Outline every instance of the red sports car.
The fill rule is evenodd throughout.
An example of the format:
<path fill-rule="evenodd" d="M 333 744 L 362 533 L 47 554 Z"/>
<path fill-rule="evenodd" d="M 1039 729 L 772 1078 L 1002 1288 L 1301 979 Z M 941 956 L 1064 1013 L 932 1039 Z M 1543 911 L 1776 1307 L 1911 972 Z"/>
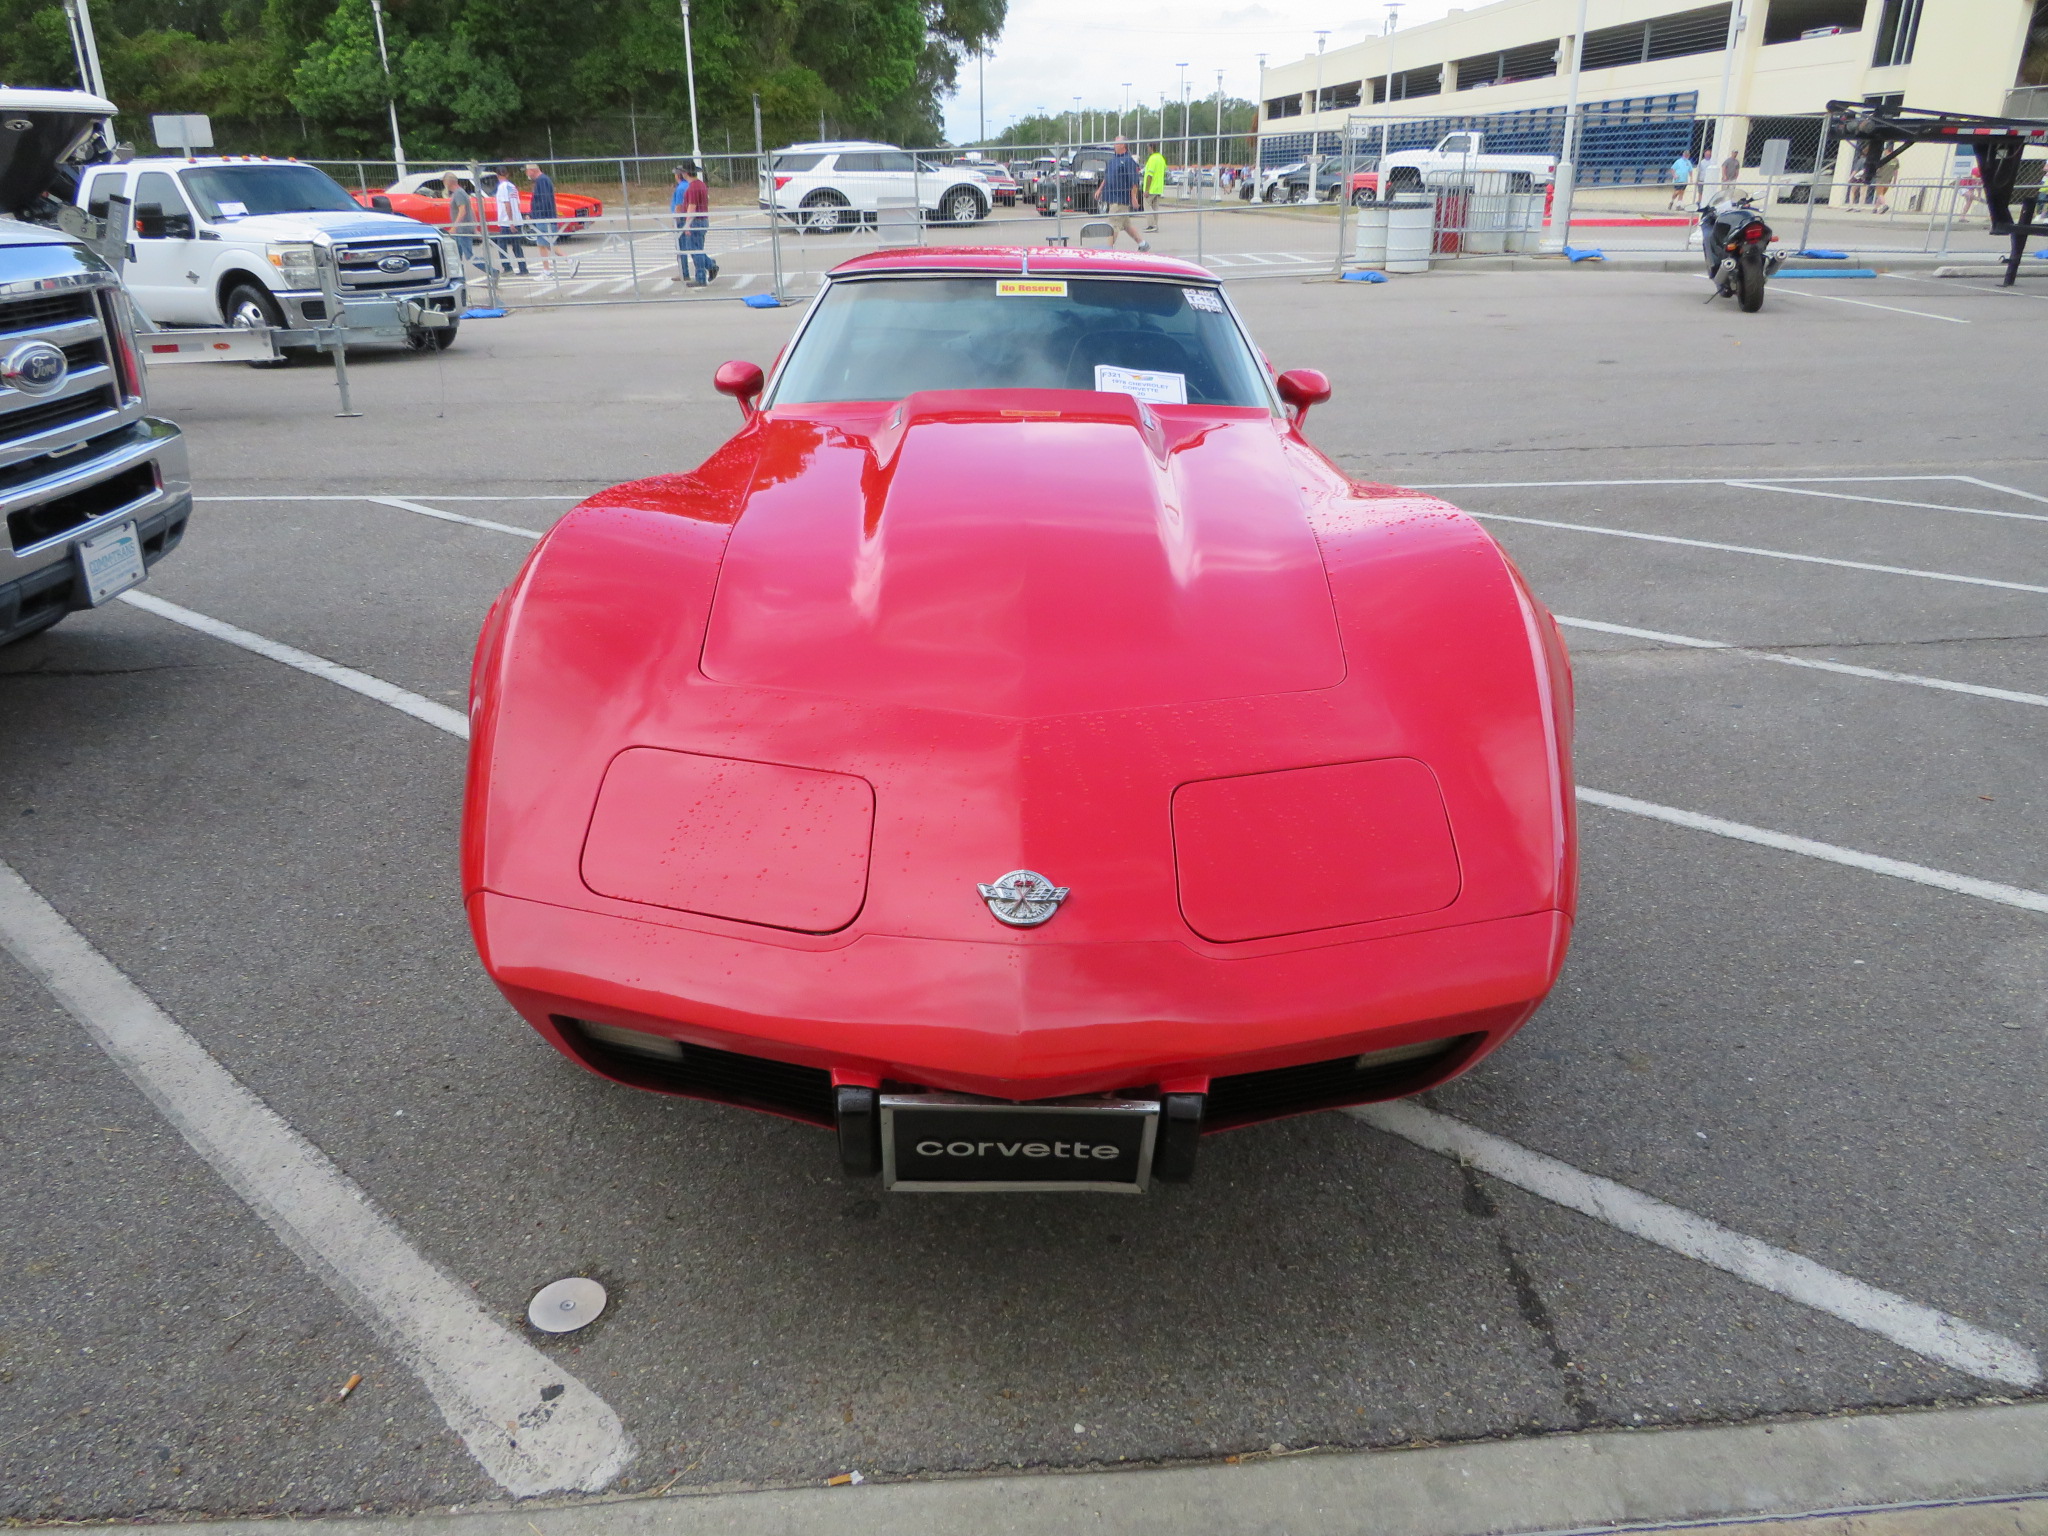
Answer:
<path fill-rule="evenodd" d="M 355 192 L 350 195 L 365 208 L 394 213 L 431 225 L 444 226 L 450 222 L 449 200 L 439 170 L 411 174 L 381 191 Z M 603 214 L 603 203 L 597 198 L 557 191 L 557 229 L 562 234 L 575 234 Z M 490 228 L 496 229 L 494 200 L 487 194 L 481 198 Z M 521 211 L 531 217 L 531 193 L 523 188 L 520 192 Z M 465 170 L 459 172 L 460 185 L 474 194 L 478 189 Z"/>
<path fill-rule="evenodd" d="M 514 1007 L 565 1055 L 617 1082 L 764 1110 L 836 1131 L 843 1165 L 900 1189 L 1143 1189 L 1150 1178 L 1189 1178 L 1199 1136 L 1288 1115 L 1415 1093 L 1471 1067 L 1532 1015 L 1559 974 L 1576 904 L 1569 670 L 1555 623 L 1479 524 L 1437 498 L 1349 478 L 1303 437 L 1303 417 L 1330 389 L 1314 371 L 1270 374 L 1213 275 L 1180 260 L 1090 249 L 934 248 L 863 255 L 836 268 L 772 372 L 728 362 L 716 382 L 743 411 L 741 429 L 697 470 L 629 483 L 594 496 L 557 523 L 489 614 L 475 661 L 462 885 L 482 962 Z"/>

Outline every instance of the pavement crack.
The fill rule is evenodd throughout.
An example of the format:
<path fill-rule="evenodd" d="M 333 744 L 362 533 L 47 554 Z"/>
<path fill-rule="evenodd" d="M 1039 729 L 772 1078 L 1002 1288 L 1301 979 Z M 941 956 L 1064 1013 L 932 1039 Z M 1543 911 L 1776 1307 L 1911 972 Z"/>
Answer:
<path fill-rule="evenodd" d="M 1562 1395 L 1580 1430 L 1592 1427 L 1598 1422 L 1598 1412 L 1586 1393 L 1583 1374 L 1560 1342 L 1552 1315 L 1523 1260 L 1514 1247 L 1505 1222 L 1500 1220 L 1498 1207 L 1471 1166 L 1459 1164 L 1464 1186 L 1462 1202 L 1465 1213 L 1494 1223 L 1494 1234 L 1500 1257 L 1514 1291 L 1519 1314 L 1546 1349 L 1551 1365 L 1558 1373 Z"/>

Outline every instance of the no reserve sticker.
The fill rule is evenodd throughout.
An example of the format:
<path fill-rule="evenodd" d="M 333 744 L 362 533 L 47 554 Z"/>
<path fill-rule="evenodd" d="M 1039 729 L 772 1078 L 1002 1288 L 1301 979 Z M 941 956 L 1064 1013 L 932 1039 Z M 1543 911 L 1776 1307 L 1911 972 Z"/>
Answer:
<path fill-rule="evenodd" d="M 1095 370 L 1095 387 L 1098 392 L 1125 393 L 1144 403 L 1183 405 L 1187 403 L 1185 375 L 1177 372 L 1132 370 L 1099 363 Z"/>
<path fill-rule="evenodd" d="M 1067 297 L 1069 284 L 1064 280 L 1036 279 L 997 279 L 997 296 L 1014 296 Z"/>

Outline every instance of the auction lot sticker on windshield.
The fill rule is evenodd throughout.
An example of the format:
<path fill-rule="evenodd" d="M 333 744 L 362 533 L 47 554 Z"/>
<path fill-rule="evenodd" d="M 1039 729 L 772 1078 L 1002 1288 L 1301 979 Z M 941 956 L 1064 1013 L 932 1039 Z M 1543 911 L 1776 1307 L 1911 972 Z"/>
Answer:
<path fill-rule="evenodd" d="M 1095 370 L 1095 387 L 1098 392 L 1126 393 L 1145 403 L 1183 405 L 1187 403 L 1185 374 L 1174 372 L 1133 370 L 1100 363 Z"/>
<path fill-rule="evenodd" d="M 997 296 L 1068 297 L 1068 287 L 1067 280 L 1017 278 L 1003 278 L 997 280 Z"/>
<path fill-rule="evenodd" d="M 248 216 L 248 210 L 245 204 L 239 201 L 223 200 L 218 203 L 219 215 L 224 218 L 238 218 Z"/>

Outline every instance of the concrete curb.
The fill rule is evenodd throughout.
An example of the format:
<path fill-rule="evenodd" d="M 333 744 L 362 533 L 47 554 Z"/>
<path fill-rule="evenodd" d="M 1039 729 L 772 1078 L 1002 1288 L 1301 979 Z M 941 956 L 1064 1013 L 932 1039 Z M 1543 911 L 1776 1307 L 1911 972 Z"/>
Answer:
<path fill-rule="evenodd" d="M 630 1499 L 347 1521 L 347 1536 L 962 1536 L 1047 1536 L 1089 1527 L 1134 1536 L 1229 1532 L 1234 1536 L 1472 1536 L 1774 1521 L 1803 1516 L 1888 1522 L 1841 1525 L 1840 1536 L 2029 1536 L 2048 1531 L 2048 1401 L 2023 1404 L 1686 1429 L 1595 1432 L 1432 1448 L 1248 1458 L 1241 1463 L 1111 1472 L 984 1477 Z M 260 1536 L 298 1522 L 181 1523 L 180 1536 Z M 2038 1500 L 1992 1507 L 1988 1502 L 2031 1496 Z"/>

